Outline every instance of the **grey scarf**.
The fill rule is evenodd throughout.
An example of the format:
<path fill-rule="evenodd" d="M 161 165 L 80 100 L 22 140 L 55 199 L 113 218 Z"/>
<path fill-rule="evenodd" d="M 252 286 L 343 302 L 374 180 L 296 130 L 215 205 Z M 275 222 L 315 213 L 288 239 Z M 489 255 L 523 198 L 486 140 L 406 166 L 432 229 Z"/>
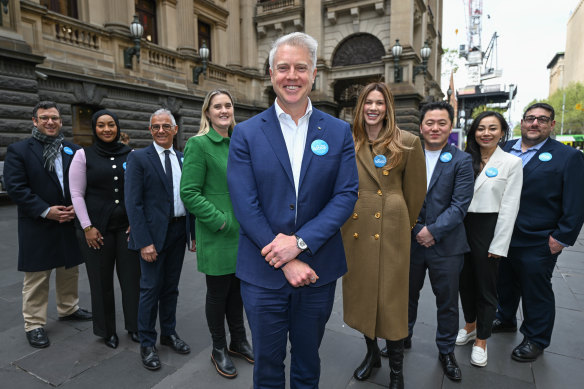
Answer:
<path fill-rule="evenodd" d="M 35 127 L 33 127 L 32 133 L 32 137 L 38 141 L 43 145 L 43 155 L 44 167 L 50 171 L 54 171 L 55 167 L 54 161 L 57 157 L 61 147 L 62 142 L 64 139 L 63 133 L 60 133 L 56 136 L 49 136 L 44 134 Z"/>

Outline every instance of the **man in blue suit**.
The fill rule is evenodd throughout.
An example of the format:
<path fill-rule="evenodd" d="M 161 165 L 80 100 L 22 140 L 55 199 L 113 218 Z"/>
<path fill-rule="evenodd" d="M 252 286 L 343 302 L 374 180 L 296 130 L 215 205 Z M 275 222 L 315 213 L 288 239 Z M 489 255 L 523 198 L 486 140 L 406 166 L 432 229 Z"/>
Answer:
<path fill-rule="evenodd" d="M 18 207 L 18 225 L 19 247 L 18 270 L 24 272 L 23 291 L 23 314 L 27 339 L 32 347 L 40 348 L 49 347 L 50 341 L 43 327 L 46 325 L 50 275 L 54 268 L 56 273 L 56 297 L 59 320 L 92 320 L 91 314 L 78 306 L 78 265 L 84 262 L 75 239 L 75 229 L 73 221 L 75 214 L 70 198 L 68 172 L 74 153 L 80 147 L 65 140 L 61 132 L 62 120 L 59 109 L 55 103 L 50 101 L 40 101 L 33 110 L 33 124 L 32 137 L 10 145 L 5 158 L 4 173 L 8 194 Z"/>
<path fill-rule="evenodd" d="M 520 329 L 525 338 L 512 352 L 511 357 L 518 362 L 533 362 L 550 343 L 555 317 L 555 302 L 551 279 L 557 259 L 564 248 L 575 243 L 584 221 L 584 156 L 577 150 L 562 144 L 549 137 L 555 126 L 553 106 L 543 103 L 536 103 L 526 109 L 521 124 L 521 139 L 508 142 L 503 149 L 521 158 L 523 163 L 523 184 L 519 209 L 507 259 L 500 262 L 498 286 L 498 309 L 496 318 L 493 323 L 493 332 L 515 332 L 517 328 L 516 313 L 521 299 L 524 319 Z"/>
<path fill-rule="evenodd" d="M 312 107 L 308 95 L 314 83 L 317 43 L 313 38 L 303 33 L 294 33 L 279 38 L 274 44 L 269 56 L 271 81 L 277 98 L 273 107 L 238 125 L 233 131 L 228 162 L 228 182 L 236 218 L 241 224 L 236 274 L 241 280 L 241 293 L 252 333 L 254 354 L 254 388 L 285 388 L 284 362 L 288 335 L 291 345 L 290 388 L 319 388 L 320 362 L 318 351 L 333 304 L 336 281 L 347 269 L 340 228 L 352 212 L 357 198 L 358 181 L 353 142 L 349 125 Z"/>
<path fill-rule="evenodd" d="M 424 140 L 427 175 L 427 194 L 417 222 L 412 231 L 408 317 L 409 335 L 404 344 L 405 348 L 410 348 L 414 325 L 416 321 L 419 295 L 423 285 L 427 269 L 437 305 L 437 321 L 436 342 L 445 375 L 452 380 L 461 380 L 462 375 L 454 355 L 455 342 L 458 331 L 458 303 L 459 275 L 463 265 L 464 254 L 470 250 L 467 241 L 463 221 L 473 196 L 474 184 L 474 175 L 470 155 L 447 143 L 451 132 L 454 114 L 452 106 L 445 102 L 433 102 L 422 107 L 420 130 Z"/>
<path fill-rule="evenodd" d="M 156 347 L 157 333 L 155 328 L 157 313 L 159 317 L 161 333 L 160 344 L 169 346 L 178 353 L 185 354 L 190 353 L 190 347 L 176 334 L 176 311 L 179 283 L 189 231 L 189 218 L 179 195 L 183 153 L 173 149 L 173 139 L 179 129 L 171 112 L 165 109 L 159 109 L 150 117 L 150 129 L 154 142 L 146 148 L 132 152 L 128 155 L 125 182 L 125 203 L 130 225 L 129 248 L 140 252 L 141 263 L 140 296 L 138 318 L 138 329 L 141 346 L 141 356 L 144 367 L 150 370 L 158 370 L 161 366 Z"/>

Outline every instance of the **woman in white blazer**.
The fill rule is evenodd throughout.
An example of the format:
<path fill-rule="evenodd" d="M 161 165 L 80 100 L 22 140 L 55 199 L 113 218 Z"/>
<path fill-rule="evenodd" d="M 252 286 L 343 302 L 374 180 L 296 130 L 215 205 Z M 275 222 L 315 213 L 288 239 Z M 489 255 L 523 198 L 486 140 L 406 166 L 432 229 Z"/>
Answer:
<path fill-rule="evenodd" d="M 492 323 L 495 317 L 497 298 L 496 289 L 499 261 L 501 257 L 506 257 L 519 207 L 523 176 L 522 160 L 504 151 L 498 146 L 506 142 L 509 132 L 509 126 L 501 114 L 486 110 L 474 120 L 468 133 L 466 150 L 472 157 L 475 176 L 474 195 L 465 220 L 466 234 L 471 251 L 466 255 L 460 278 L 459 290 L 466 324 L 458 333 L 456 344 L 463 345 L 474 339 L 470 363 L 481 367 L 487 365 L 487 340 L 491 334 Z"/>

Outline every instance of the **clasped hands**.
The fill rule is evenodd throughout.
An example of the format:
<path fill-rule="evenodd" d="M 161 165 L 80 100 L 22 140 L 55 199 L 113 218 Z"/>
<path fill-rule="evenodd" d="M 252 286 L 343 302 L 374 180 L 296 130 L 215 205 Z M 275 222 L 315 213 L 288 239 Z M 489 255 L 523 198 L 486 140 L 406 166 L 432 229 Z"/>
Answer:
<path fill-rule="evenodd" d="M 49 211 L 46 216 L 47 219 L 53 220 L 58 222 L 63 223 L 71 221 L 75 218 L 75 213 L 74 209 L 72 205 L 68 206 L 59 205 L 55 205 L 50 207 Z"/>
<path fill-rule="evenodd" d="M 308 264 L 296 258 L 302 251 L 298 248 L 295 236 L 286 235 L 279 233 L 272 242 L 265 246 L 261 251 L 262 256 L 264 256 L 269 265 L 277 269 L 281 268 L 288 282 L 294 287 L 298 287 L 315 283 L 319 278 L 313 269 Z"/>

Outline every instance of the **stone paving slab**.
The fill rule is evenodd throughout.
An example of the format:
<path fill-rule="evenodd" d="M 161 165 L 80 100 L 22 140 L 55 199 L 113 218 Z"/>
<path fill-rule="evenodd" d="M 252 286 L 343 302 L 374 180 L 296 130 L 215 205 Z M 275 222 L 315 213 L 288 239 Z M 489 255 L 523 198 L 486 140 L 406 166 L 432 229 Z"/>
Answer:
<path fill-rule="evenodd" d="M 157 372 L 146 371 L 141 364 L 138 345 L 125 334 L 119 288 L 116 287 L 117 324 L 120 346 L 115 350 L 105 347 L 101 339 L 93 335 L 91 322 L 59 322 L 54 301 L 54 274 L 51 283 L 47 329 L 52 345 L 46 349 L 33 349 L 27 343 L 23 328 L 21 309 L 22 273 L 16 271 L 17 256 L 16 209 L 13 205 L 0 205 L 0 334 L 0 387 L 21 389 L 54 388 L 148 388 L 247 389 L 252 387 L 253 366 L 240 359 L 234 359 L 239 374 L 237 378 L 229 380 L 219 376 L 210 362 L 211 341 L 205 317 L 205 277 L 196 270 L 196 255 L 187 252 L 181 278 L 177 314 L 177 332 L 193 349 L 189 355 L 178 355 L 166 346 L 158 346 L 163 367 Z M 427 278 L 421 294 L 418 317 L 414 332 L 412 349 L 406 351 L 404 363 L 406 388 L 459 388 L 520 389 L 527 388 L 548 389 L 581 388 L 584 381 L 584 338 L 578 336 L 584 323 L 584 232 L 578 242 L 560 255 L 552 280 L 557 302 L 556 321 L 551 345 L 535 363 L 518 363 L 510 359 L 511 350 L 524 338 L 520 333 L 494 334 L 489 341 L 489 364 L 482 369 L 470 365 L 471 344 L 454 348 L 463 376 L 462 382 L 454 383 L 443 376 L 435 341 L 436 321 L 435 300 Z M 345 324 L 342 319 L 342 282 L 338 282 L 332 314 L 327 326 L 320 352 L 322 363 L 321 389 L 376 389 L 387 387 L 389 376 L 388 360 L 383 359 L 381 368 L 375 370 L 367 381 L 359 382 L 351 376 L 365 354 L 365 345 L 362 335 Z M 80 266 L 80 306 L 90 309 L 90 295 L 85 266 Z M 520 323 L 523 318 L 519 309 L 517 316 Z M 289 356 L 286 362 L 289 378 Z M 464 321 L 460 310 L 460 325 Z"/>

